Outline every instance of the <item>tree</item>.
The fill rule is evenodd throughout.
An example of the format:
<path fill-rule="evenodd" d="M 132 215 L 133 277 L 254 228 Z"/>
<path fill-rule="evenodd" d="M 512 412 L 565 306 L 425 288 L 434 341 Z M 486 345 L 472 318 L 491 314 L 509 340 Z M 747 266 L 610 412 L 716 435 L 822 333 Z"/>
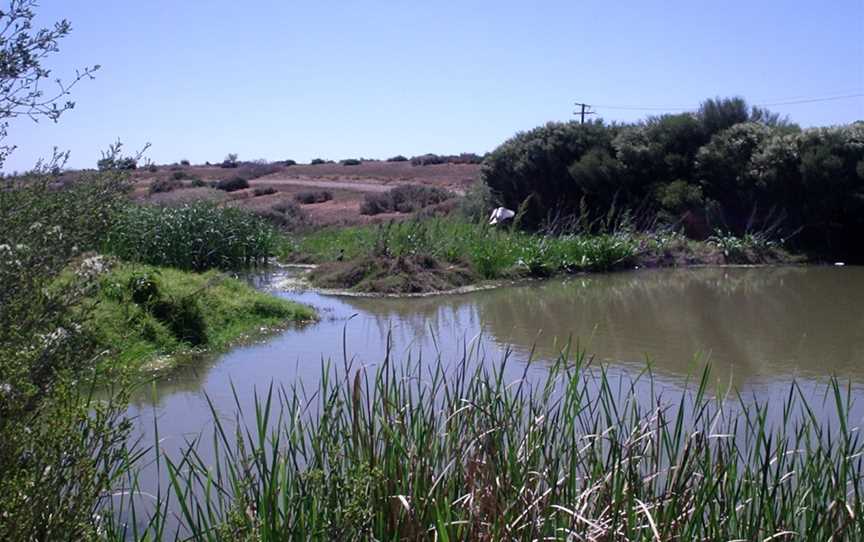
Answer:
<path fill-rule="evenodd" d="M 8 8 L 0 11 L 0 168 L 15 147 L 5 143 L 10 120 L 23 117 L 36 121 L 45 118 L 56 122 L 63 113 L 73 108 L 75 103 L 68 99 L 71 88 L 84 79 L 92 79 L 95 71 L 99 69 L 99 64 L 77 70 L 73 78 L 65 83 L 59 78 L 53 80 L 57 87 L 52 91 L 47 91 L 42 83 L 51 78 L 51 71 L 43 67 L 43 60 L 59 51 L 58 42 L 71 31 L 71 24 L 65 19 L 55 23 L 53 27 L 34 30 L 32 24 L 37 0 L 10 0 Z"/>

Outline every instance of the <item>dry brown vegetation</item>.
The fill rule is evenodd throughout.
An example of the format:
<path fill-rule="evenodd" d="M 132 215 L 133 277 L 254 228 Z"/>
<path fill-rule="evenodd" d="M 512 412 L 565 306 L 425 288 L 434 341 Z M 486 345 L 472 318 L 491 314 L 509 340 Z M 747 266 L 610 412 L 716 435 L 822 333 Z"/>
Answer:
<path fill-rule="evenodd" d="M 134 181 L 133 197 L 140 201 L 167 205 L 188 203 L 200 198 L 261 212 L 267 211 L 275 202 L 295 198 L 304 193 L 326 191 L 333 195 L 331 200 L 301 205 L 312 225 L 340 225 L 363 224 L 405 218 L 412 215 L 400 213 L 382 213 L 373 217 L 360 215 L 360 208 L 367 194 L 384 193 L 399 185 L 419 185 L 435 187 L 461 194 L 479 177 L 480 166 L 476 164 L 442 164 L 415 166 L 408 162 L 365 161 L 358 165 L 344 165 L 337 163 L 285 165 L 281 162 L 268 165 L 241 163 L 235 168 L 223 168 L 218 165 L 157 165 L 155 172 L 143 167 L 131 174 Z M 237 176 L 248 178 L 250 188 L 227 193 L 216 194 L 209 184 Z M 195 186 L 189 181 L 175 183 L 171 191 L 151 193 L 151 185 L 171 181 L 181 170 L 187 179 L 200 179 L 206 187 Z M 270 189 L 276 190 L 271 194 L 263 194 Z M 255 175 L 261 172 L 268 172 L 261 177 Z"/>

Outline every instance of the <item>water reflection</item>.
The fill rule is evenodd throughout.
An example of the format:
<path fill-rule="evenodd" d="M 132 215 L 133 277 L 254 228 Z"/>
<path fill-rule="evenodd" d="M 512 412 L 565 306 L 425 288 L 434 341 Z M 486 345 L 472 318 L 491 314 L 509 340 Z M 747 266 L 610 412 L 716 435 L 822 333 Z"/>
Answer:
<path fill-rule="evenodd" d="M 526 284 L 468 294 L 404 299 L 324 296 L 310 291 L 280 292 L 285 296 L 317 307 L 321 322 L 277 333 L 267 341 L 238 347 L 224 354 L 202 359 L 142 388 L 129 412 L 138 418 L 137 431 L 145 444 L 157 441 L 152 417 L 158 418 L 160 450 L 177 455 L 187 441 L 210 433 L 214 422 L 205 395 L 229 426 L 236 413 L 235 395 L 245 412 L 253 412 L 253 390 L 263 391 L 271 382 L 287 386 L 302 383 L 308 391 L 315 388 L 327 359 L 338 365 L 352 359 L 355 366 L 381 363 L 388 340 L 392 341 L 394 362 L 420 355 L 457 361 L 467 349 L 477 349 L 487 362 L 499 362 L 506 346 L 515 349 L 508 381 L 522 376 L 523 363 L 534 345 L 538 362 L 529 373 L 542 379 L 545 363 L 553 359 L 570 336 L 599 360 L 609 361 L 610 378 L 641 371 L 650 358 L 659 384 L 670 390 L 673 404 L 682 380 L 701 371 L 703 363 L 694 357 L 700 352 L 711 358 L 714 376 L 724 387 L 732 383 L 746 396 L 781 403 L 791 377 L 801 377 L 805 395 L 816 398 L 826 390 L 823 382 L 830 374 L 853 380 L 854 398 L 860 399 L 864 373 L 864 268 L 781 267 L 750 269 L 739 268 L 644 271 L 580 277 Z M 159 478 L 152 468 L 144 469 L 144 489 L 153 492 Z M 258 277 L 260 287 L 278 282 L 284 271 Z M 864 418 L 861 407 L 853 412 L 856 423 Z M 813 404 L 818 414 L 825 405 Z"/>
<path fill-rule="evenodd" d="M 421 334 L 424 326 L 446 337 L 449 327 L 487 332 L 498 344 L 510 344 L 525 354 L 535 344 L 540 355 L 553 358 L 570 336 L 598 358 L 609 362 L 642 365 L 648 358 L 657 372 L 678 379 L 702 370 L 700 359 L 710 358 L 715 376 L 739 386 L 779 378 L 841 376 L 864 381 L 864 302 L 864 268 L 782 267 L 774 268 L 708 268 L 684 270 L 656 270 L 578 277 L 443 298 L 388 300 L 346 297 L 345 302 L 359 311 L 376 316 L 382 327 L 395 320 Z"/>

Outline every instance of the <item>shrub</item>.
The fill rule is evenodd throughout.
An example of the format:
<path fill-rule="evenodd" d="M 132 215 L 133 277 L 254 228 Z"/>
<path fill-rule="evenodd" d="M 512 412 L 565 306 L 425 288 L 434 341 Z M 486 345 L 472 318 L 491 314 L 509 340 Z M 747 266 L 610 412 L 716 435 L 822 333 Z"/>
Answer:
<path fill-rule="evenodd" d="M 282 165 L 288 167 L 297 165 L 297 162 L 294 160 L 289 159 L 281 162 Z"/>
<path fill-rule="evenodd" d="M 125 174 L 112 171 L 82 174 L 76 181 L 58 187 L 51 176 L 40 172 L 20 179 L 0 180 L 0 474 L 0 540 L 72 540 L 98 538 L 93 512 L 101 508 L 114 488 L 114 474 L 121 472 L 123 446 L 132 426 L 123 418 L 125 398 L 95 379 L 112 379 L 113 370 L 96 371 L 96 361 L 105 357 L 94 345 L 84 327 L 92 311 L 83 301 L 98 285 L 98 278 L 107 263 L 103 258 L 85 257 L 83 252 L 99 248 L 125 200 L 128 184 Z M 98 398 L 91 390 L 103 389 Z"/>
<path fill-rule="evenodd" d="M 253 196 L 260 196 L 273 194 L 278 191 L 273 187 L 256 187 L 253 191 Z"/>
<path fill-rule="evenodd" d="M 463 218 L 471 222 L 483 222 L 487 221 L 490 214 L 495 205 L 495 201 L 492 193 L 488 186 L 484 183 L 476 180 L 468 189 L 463 197 L 458 200 L 457 211 Z"/>
<path fill-rule="evenodd" d="M 158 167 L 154 164 L 150 164 L 147 169 L 148 169 L 148 172 L 153 173 L 159 172 L 158 171 Z"/>
<path fill-rule="evenodd" d="M 422 166 L 438 164 L 442 164 L 447 162 L 447 158 L 443 156 L 438 155 L 429 153 L 423 155 L 412 157 L 411 160 L 412 165 L 417 166 Z"/>
<path fill-rule="evenodd" d="M 305 191 L 295 194 L 295 201 L 302 204 L 309 204 L 325 202 L 333 199 L 333 196 L 331 192 L 326 190 L 320 190 L 316 191 Z"/>
<path fill-rule="evenodd" d="M 239 176 L 236 176 L 218 181 L 215 187 L 220 190 L 231 192 L 249 188 L 248 180 Z"/>
<path fill-rule="evenodd" d="M 254 214 L 236 208 L 218 208 L 206 202 L 175 207 L 129 206 L 109 233 L 106 243 L 107 250 L 123 259 L 154 265 L 161 265 L 199 271 L 211 268 L 235 269 L 266 262 L 274 247 L 276 234 L 267 224 Z"/>
<path fill-rule="evenodd" d="M 448 162 L 458 164 L 479 164 L 483 162 L 484 157 L 474 153 L 461 153 L 460 155 L 449 158 Z"/>
<path fill-rule="evenodd" d="M 174 171 L 170 177 L 174 180 L 181 180 L 186 179 L 191 177 L 189 174 L 184 171 Z"/>
<path fill-rule="evenodd" d="M 516 135 L 493 151 L 483 164 L 481 173 L 484 181 L 500 198 L 502 206 L 516 210 L 525 205 L 522 223 L 530 227 L 537 227 L 551 212 L 577 213 L 585 198 L 589 198 L 588 207 L 592 206 L 591 195 L 584 190 L 592 183 L 610 179 L 608 174 L 603 173 L 593 177 L 588 168 L 598 165 L 605 168 L 605 156 L 612 155 L 611 142 L 617 131 L 597 121 L 581 124 L 577 122 L 553 123 Z M 569 168 L 593 148 L 595 156 L 581 166 L 578 171 L 584 178 L 582 184 L 574 182 Z M 616 191 L 616 187 L 604 188 L 604 194 Z"/>
<path fill-rule="evenodd" d="M 271 205 L 269 209 L 257 211 L 260 216 L 272 224 L 289 231 L 297 231 L 305 228 L 309 224 L 308 214 L 294 201 L 285 199 Z"/>
<path fill-rule="evenodd" d="M 255 179 L 267 175 L 281 171 L 281 166 L 275 163 L 271 164 L 263 160 L 252 162 L 243 162 L 238 171 L 238 175 L 247 179 Z"/>
<path fill-rule="evenodd" d="M 320 158 L 316 158 L 312 160 L 311 159 L 310 165 L 319 165 L 328 163 L 326 161 L 326 160 Z"/>
<path fill-rule="evenodd" d="M 190 161 L 187 159 L 183 159 L 180 161 L 180 165 L 182 166 L 189 167 L 190 165 Z"/>
<path fill-rule="evenodd" d="M 361 215 L 375 215 L 394 211 L 392 199 L 387 193 L 367 193 L 364 197 L 364 199 L 360 206 L 359 211 Z"/>
<path fill-rule="evenodd" d="M 159 179 L 150 184 L 148 191 L 149 194 L 162 193 L 169 192 L 182 187 L 182 183 L 177 180 L 172 178 L 173 179 Z"/>
<path fill-rule="evenodd" d="M 362 164 L 362 160 L 358 159 L 354 159 L 352 158 L 350 159 L 345 159 L 340 161 L 340 164 L 344 166 L 355 166 L 360 165 Z"/>
<path fill-rule="evenodd" d="M 137 160 L 131 157 L 124 157 L 120 158 L 102 158 L 97 163 L 97 167 L 100 171 L 111 170 L 133 170 L 137 168 Z"/>
<path fill-rule="evenodd" d="M 400 185 L 384 193 L 367 193 L 360 207 L 360 213 L 366 215 L 372 215 L 390 212 L 410 213 L 421 209 L 427 206 L 440 203 L 453 197 L 452 193 L 437 187 L 420 185 Z"/>
<path fill-rule="evenodd" d="M 226 168 L 234 168 L 238 167 L 238 161 L 237 163 L 238 155 L 235 153 L 229 153 L 223 161 L 219 167 Z"/>
<path fill-rule="evenodd" d="M 403 162 L 408 161 L 408 158 L 402 155 L 397 155 L 395 156 L 387 159 L 387 162 Z"/>
<path fill-rule="evenodd" d="M 192 177 L 191 180 L 191 186 L 194 187 L 198 188 L 199 187 L 203 187 L 207 186 L 207 183 L 201 179 L 197 177 Z"/>

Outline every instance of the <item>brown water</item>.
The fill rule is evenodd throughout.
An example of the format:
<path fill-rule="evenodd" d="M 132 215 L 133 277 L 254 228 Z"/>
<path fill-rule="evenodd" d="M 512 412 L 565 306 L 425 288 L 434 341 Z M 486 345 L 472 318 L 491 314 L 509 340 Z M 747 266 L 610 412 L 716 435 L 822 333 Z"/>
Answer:
<path fill-rule="evenodd" d="M 864 411 L 864 267 L 781 267 L 773 268 L 715 268 L 637 271 L 536 282 L 465 294 L 403 299 L 328 296 L 309 291 L 273 292 L 317 307 L 322 321 L 280 333 L 263 342 L 239 347 L 164 376 L 137 397 L 130 411 L 139 421 L 138 428 L 145 446 L 154 443 L 153 418 L 158 418 L 160 449 L 174 455 L 187 440 L 211 434 L 212 418 L 205 395 L 228 424 L 235 417 L 235 396 L 247 413 L 252 411 L 253 390 L 263 391 L 271 382 L 288 385 L 303 382 L 307 389 L 314 388 L 328 359 L 339 366 L 348 358 L 357 366 L 382 362 L 389 338 L 395 363 L 409 356 L 441 357 L 444 362 L 458 360 L 466 349 L 476 351 L 490 363 L 498 363 L 507 348 L 512 349 L 510 369 L 514 380 L 521 375 L 526 361 L 534 351 L 529 373 L 540 377 L 570 339 L 606 368 L 612 378 L 640 373 L 649 362 L 658 383 L 676 394 L 710 362 L 716 390 L 723 392 L 733 386 L 745 396 L 780 405 L 793 378 L 817 401 L 831 375 L 850 383 L 854 401 L 850 425 L 861 425 Z M 159 478 L 151 465 L 143 468 L 142 487 L 152 492 Z M 256 276 L 258 286 L 277 285 L 287 272 Z"/>
<path fill-rule="evenodd" d="M 347 356 L 356 364 L 371 365 L 382 361 L 389 334 L 397 360 L 420 355 L 456 361 L 466 348 L 477 348 L 489 363 L 500 360 L 506 347 L 512 348 L 516 375 L 533 349 L 536 362 L 531 371 L 542 373 L 545 362 L 553 361 L 569 340 L 617 373 L 638 373 L 649 363 L 658 379 L 673 387 L 699 376 L 708 361 L 719 389 L 731 386 L 748 393 L 782 392 L 792 379 L 817 385 L 834 375 L 857 386 L 864 384 L 864 267 L 780 267 L 772 268 L 708 268 L 681 270 L 650 270 L 586 276 L 517 285 L 465 294 L 401 299 L 328 296 L 309 291 L 275 292 L 318 308 L 322 321 L 282 332 L 261 343 L 243 346 L 170 374 L 138 397 L 132 412 L 152 419 L 151 411 L 161 418 L 160 432 L 168 440 L 197 433 L 211 423 L 205 393 L 227 417 L 234 409 L 233 385 L 243 402 L 251 401 L 252 392 L 273 382 L 287 384 L 300 381 L 314 387 L 326 359 L 341 364 Z M 259 285 L 277 284 L 286 272 L 257 277 Z"/>

